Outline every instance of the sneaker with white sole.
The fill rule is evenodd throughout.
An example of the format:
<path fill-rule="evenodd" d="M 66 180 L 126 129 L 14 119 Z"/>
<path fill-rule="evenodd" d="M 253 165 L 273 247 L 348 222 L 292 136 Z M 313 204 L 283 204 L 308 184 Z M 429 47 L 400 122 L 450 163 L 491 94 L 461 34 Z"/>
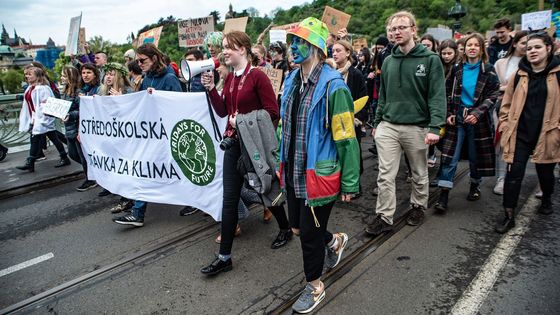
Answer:
<path fill-rule="evenodd" d="M 83 192 L 89 190 L 98 186 L 98 185 L 96 182 L 96 181 L 86 179 L 82 184 L 82 185 L 75 189 L 78 191 Z"/>
<path fill-rule="evenodd" d="M 494 194 L 499 195 L 503 195 L 504 191 L 504 179 L 503 177 L 499 177 L 496 182 L 496 184 L 493 190 Z"/>
<path fill-rule="evenodd" d="M 292 310 L 297 313 L 304 314 L 312 312 L 320 303 L 325 297 L 325 290 L 319 291 L 314 288 L 309 282 L 296 302 L 292 305 Z"/>
<path fill-rule="evenodd" d="M 333 236 L 338 238 L 339 244 L 338 248 L 335 250 L 326 245 L 326 251 L 325 264 L 328 269 L 332 269 L 336 267 L 339 263 L 342 257 L 343 252 L 348 242 L 348 235 L 344 233 L 338 233 Z"/>
<path fill-rule="evenodd" d="M 114 222 L 118 224 L 125 225 L 129 225 L 137 227 L 141 227 L 145 224 L 143 219 L 139 219 L 132 215 L 125 215 L 125 216 L 114 218 L 113 221 Z"/>

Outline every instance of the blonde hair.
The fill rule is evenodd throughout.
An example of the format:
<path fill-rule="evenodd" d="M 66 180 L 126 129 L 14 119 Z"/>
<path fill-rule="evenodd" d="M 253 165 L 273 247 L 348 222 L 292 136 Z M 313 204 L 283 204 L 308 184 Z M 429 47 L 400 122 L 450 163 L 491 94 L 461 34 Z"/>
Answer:
<path fill-rule="evenodd" d="M 338 44 L 344 47 L 344 49 L 348 52 L 349 52 L 348 60 L 352 63 L 354 62 L 352 54 L 353 52 L 353 48 L 349 41 L 343 40 L 339 40 L 334 43 L 335 45 Z"/>
<path fill-rule="evenodd" d="M 414 15 L 411 12 L 403 10 L 395 13 L 388 18 L 387 21 L 386 25 L 388 26 L 394 19 L 401 18 L 405 18 L 409 19 L 411 26 L 417 26 L 416 19 Z"/>
<path fill-rule="evenodd" d="M 108 86 L 104 81 L 102 85 L 101 84 L 99 95 L 110 95 L 109 92 L 112 88 L 116 90 L 118 90 L 122 92 L 122 94 L 126 94 L 126 88 L 131 86 L 130 85 L 128 78 L 122 75 L 121 72 L 113 69 L 112 69 L 107 72 L 108 73 L 114 72 L 114 78 L 112 86 Z"/>
<path fill-rule="evenodd" d="M 37 79 L 35 83 L 37 85 L 49 85 L 49 81 L 48 81 L 46 72 L 43 69 L 32 64 L 31 64 L 24 67 L 24 74 L 26 70 L 27 71 L 32 71 L 35 75 Z"/>

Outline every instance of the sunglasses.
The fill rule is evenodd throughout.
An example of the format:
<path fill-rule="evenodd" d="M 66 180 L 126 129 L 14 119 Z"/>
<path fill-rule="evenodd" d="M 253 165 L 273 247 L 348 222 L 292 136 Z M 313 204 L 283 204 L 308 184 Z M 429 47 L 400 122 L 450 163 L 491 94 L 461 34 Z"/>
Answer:
<path fill-rule="evenodd" d="M 136 59 L 136 62 L 140 65 L 144 63 L 148 58 L 138 58 L 140 59 Z"/>

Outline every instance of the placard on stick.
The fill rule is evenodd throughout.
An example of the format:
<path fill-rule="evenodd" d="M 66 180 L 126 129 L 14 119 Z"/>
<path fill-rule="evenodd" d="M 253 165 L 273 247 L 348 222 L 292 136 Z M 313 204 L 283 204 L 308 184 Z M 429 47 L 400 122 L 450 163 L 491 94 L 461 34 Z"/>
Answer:
<path fill-rule="evenodd" d="M 85 47 L 86 41 L 86 37 L 85 28 L 81 26 L 79 34 L 78 47 L 78 54 L 83 55 L 84 55 L 87 53 Z"/>
<path fill-rule="evenodd" d="M 226 34 L 232 31 L 238 31 L 245 32 L 248 20 L 248 17 L 242 17 L 240 18 L 226 19 L 225 22 L 224 29 L 223 33 Z"/>
<path fill-rule="evenodd" d="M 547 10 L 545 11 L 541 11 L 529 13 L 522 14 L 522 30 L 537 30 L 549 28 L 551 24 L 552 20 L 552 10 Z"/>
<path fill-rule="evenodd" d="M 146 43 L 153 43 L 157 48 L 163 27 L 164 26 L 160 26 L 155 28 L 154 28 L 140 34 L 139 35 L 136 42 L 136 47 Z"/>
<path fill-rule="evenodd" d="M 204 17 L 184 20 L 178 21 L 178 31 L 179 47 L 195 47 L 202 46 L 205 37 L 209 33 L 214 31 L 214 20 L 213 16 Z"/>
<path fill-rule="evenodd" d="M 65 53 L 66 56 L 75 55 L 78 53 L 78 41 L 80 29 L 80 27 L 82 15 L 74 17 L 72 17 L 70 21 L 70 24 Z"/>
<path fill-rule="evenodd" d="M 357 38 L 353 40 L 352 43 L 354 51 L 358 51 L 362 49 L 364 47 L 368 48 L 367 39 L 365 38 Z"/>
<path fill-rule="evenodd" d="M 68 113 L 71 106 L 72 102 L 52 97 L 48 97 L 46 103 L 43 104 L 42 109 L 43 114 L 53 116 L 62 119 L 64 119 Z"/>
<path fill-rule="evenodd" d="M 299 23 L 300 22 L 294 22 L 296 23 L 284 24 L 286 25 L 273 26 L 271 30 L 282 30 L 289 31 L 293 30 L 298 27 Z"/>
<path fill-rule="evenodd" d="M 328 6 L 326 6 L 321 20 L 326 24 L 328 28 L 330 33 L 337 34 L 340 29 L 347 28 L 350 20 L 351 15 Z"/>
<path fill-rule="evenodd" d="M 278 69 L 270 68 L 259 67 L 259 69 L 265 73 L 270 80 L 274 91 L 276 95 L 280 94 L 283 76 L 283 72 L 282 69 Z"/>

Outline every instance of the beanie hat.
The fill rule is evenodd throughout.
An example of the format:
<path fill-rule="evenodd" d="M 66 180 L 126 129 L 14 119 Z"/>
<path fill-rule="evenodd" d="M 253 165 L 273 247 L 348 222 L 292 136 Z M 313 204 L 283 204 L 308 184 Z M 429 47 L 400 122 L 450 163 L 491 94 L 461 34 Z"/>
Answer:
<path fill-rule="evenodd" d="M 376 46 L 377 45 L 387 46 L 389 44 L 389 40 L 385 37 L 383 36 L 379 36 L 376 42 Z"/>

